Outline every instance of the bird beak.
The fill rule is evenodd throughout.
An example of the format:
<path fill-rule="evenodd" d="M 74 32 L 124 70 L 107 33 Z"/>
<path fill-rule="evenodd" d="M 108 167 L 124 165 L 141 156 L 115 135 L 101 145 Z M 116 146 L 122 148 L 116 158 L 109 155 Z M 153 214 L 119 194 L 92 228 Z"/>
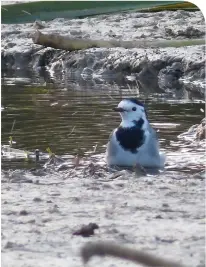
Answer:
<path fill-rule="evenodd" d="M 122 112 L 126 111 L 126 110 L 120 107 L 117 107 L 113 108 L 113 110 L 118 112 Z"/>

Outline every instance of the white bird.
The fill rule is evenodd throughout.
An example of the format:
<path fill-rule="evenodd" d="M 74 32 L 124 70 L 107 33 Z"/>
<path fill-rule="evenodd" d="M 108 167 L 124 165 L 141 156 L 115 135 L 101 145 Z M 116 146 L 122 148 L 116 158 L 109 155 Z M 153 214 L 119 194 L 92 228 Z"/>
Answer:
<path fill-rule="evenodd" d="M 164 167 L 165 159 L 165 155 L 160 153 L 159 148 L 159 144 L 157 136 L 155 130 L 151 126 L 147 118 L 147 114 L 144 105 L 139 101 L 135 98 L 129 98 L 121 101 L 117 107 L 112 109 L 120 113 L 122 120 L 120 126 L 113 131 L 111 135 L 107 146 L 106 155 L 106 160 L 108 165 L 125 166 L 132 167 L 139 165 L 143 167 L 154 168 L 160 168 Z"/>

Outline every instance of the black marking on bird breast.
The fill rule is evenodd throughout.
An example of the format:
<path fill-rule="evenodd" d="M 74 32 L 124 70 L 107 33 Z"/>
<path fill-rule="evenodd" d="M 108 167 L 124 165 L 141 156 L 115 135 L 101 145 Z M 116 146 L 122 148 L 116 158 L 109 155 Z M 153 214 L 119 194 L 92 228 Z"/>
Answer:
<path fill-rule="evenodd" d="M 134 121 L 135 125 L 133 127 L 129 128 L 124 128 L 120 126 L 117 130 L 116 132 L 116 136 L 117 140 L 124 150 L 130 151 L 131 152 L 135 154 L 139 151 L 137 149 L 143 145 L 144 141 L 144 132 L 141 128 L 144 122 L 143 118 L 138 121 Z"/>

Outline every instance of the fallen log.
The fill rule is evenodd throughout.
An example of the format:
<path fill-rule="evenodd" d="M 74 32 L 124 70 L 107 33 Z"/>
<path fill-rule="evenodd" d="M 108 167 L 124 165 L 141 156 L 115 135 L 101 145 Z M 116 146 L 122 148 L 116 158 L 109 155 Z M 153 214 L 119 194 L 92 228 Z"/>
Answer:
<path fill-rule="evenodd" d="M 182 40 L 149 40 L 127 41 L 121 41 L 112 39 L 107 41 L 103 40 L 76 39 L 73 39 L 69 37 L 56 34 L 44 34 L 40 31 L 36 31 L 32 37 L 33 42 L 36 44 L 42 45 L 46 47 L 50 47 L 58 49 L 62 49 L 68 51 L 80 50 L 95 47 L 99 47 L 110 48 L 114 47 L 133 48 L 155 48 L 174 47 L 178 47 L 196 45 L 201 45 L 205 44 L 205 39 Z"/>
<path fill-rule="evenodd" d="M 67 37 L 55 34 L 44 34 L 39 31 L 36 31 L 34 35 L 32 37 L 34 43 L 37 44 L 42 45 L 46 47 L 50 47 L 58 49 L 64 49 L 62 50 L 72 51 L 77 50 L 86 49 L 94 47 L 113 47 L 117 46 L 117 44 L 112 42 L 106 41 L 97 40 L 74 39 Z"/>

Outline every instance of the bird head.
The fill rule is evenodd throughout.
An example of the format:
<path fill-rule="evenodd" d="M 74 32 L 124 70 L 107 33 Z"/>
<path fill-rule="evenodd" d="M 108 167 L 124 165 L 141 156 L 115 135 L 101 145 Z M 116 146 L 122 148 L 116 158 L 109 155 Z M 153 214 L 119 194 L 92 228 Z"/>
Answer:
<path fill-rule="evenodd" d="M 117 107 L 116 107 L 112 110 L 119 112 L 121 116 L 122 119 L 121 126 L 126 128 L 129 127 L 133 127 L 140 119 L 144 119 L 142 120 L 147 121 L 147 116 L 145 108 L 143 104 L 135 98 L 131 98 L 129 99 L 125 99 L 120 102 Z"/>

